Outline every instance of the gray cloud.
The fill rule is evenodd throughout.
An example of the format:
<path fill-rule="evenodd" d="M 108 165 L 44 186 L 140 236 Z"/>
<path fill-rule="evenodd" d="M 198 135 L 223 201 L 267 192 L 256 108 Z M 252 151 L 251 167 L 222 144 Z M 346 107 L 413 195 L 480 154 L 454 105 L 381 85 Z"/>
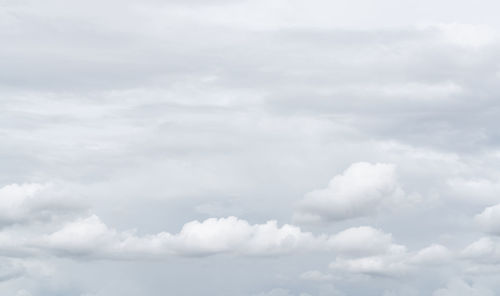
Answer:
<path fill-rule="evenodd" d="M 385 0 L 377 2 L 362 0 L 340 3 L 322 0 L 304 1 L 91 1 L 68 3 L 64 1 L 0 1 L 0 192 L 0 242 L 2 294 L 23 296 L 70 295 L 223 295 L 492 295 L 500 286 L 494 278 L 499 271 L 498 221 L 500 148 L 498 144 L 499 40 L 498 4 L 490 0 L 471 3 Z"/>

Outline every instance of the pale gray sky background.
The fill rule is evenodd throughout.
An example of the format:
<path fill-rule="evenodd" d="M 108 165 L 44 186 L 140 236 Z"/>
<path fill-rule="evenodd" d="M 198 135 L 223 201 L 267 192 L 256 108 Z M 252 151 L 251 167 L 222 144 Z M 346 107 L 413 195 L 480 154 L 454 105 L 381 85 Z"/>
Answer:
<path fill-rule="evenodd" d="M 156 295 L 285 296 L 500 296 L 500 133 L 500 25 L 498 1 L 348 1 L 294 0 L 240 1 L 220 0 L 124 1 L 0 0 L 0 294 L 18 296 L 109 296 Z"/>

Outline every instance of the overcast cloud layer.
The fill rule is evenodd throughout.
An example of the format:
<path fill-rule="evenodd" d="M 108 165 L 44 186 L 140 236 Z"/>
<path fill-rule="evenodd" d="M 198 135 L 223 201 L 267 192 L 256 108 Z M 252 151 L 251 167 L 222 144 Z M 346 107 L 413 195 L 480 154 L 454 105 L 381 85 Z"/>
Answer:
<path fill-rule="evenodd" d="M 309 296 L 500 296 L 500 116 L 500 5 L 495 1 L 325 1 L 244 0 L 124 1 L 0 0 L 0 294 L 18 296 L 130 296 L 134 295 Z"/>

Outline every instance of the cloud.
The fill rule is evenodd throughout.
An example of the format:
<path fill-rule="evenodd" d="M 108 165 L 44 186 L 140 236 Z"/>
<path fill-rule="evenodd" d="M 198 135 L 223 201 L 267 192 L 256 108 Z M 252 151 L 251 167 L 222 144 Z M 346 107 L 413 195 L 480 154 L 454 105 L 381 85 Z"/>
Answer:
<path fill-rule="evenodd" d="M 326 281 L 324 282 L 330 281 L 334 278 L 333 275 L 329 274 L 326 274 L 316 270 L 311 270 L 303 273 L 300 276 L 301 279 L 311 281 L 321 282 Z"/>
<path fill-rule="evenodd" d="M 0 282 L 3 282 L 18 278 L 26 274 L 25 266 L 19 262 L 16 261 L 11 259 L 2 259 L 0 262 L 1 262 L 0 273 Z"/>
<path fill-rule="evenodd" d="M 115 259 L 159 257 L 171 255 L 188 256 L 206 256 L 224 253 L 229 253 L 247 255 L 279 255 L 298 251 L 325 248 L 325 237 L 316 237 L 310 233 L 301 231 L 298 227 L 286 224 L 279 227 L 276 221 L 269 221 L 264 224 L 250 224 L 246 221 L 235 217 L 206 219 L 202 222 L 194 221 L 185 224 L 179 233 L 173 234 L 166 232 L 144 236 L 137 236 L 134 231 L 121 232 L 107 226 L 98 217 L 94 215 L 67 224 L 60 230 L 46 236 L 41 243 L 42 247 L 63 256 L 107 258 Z"/>
<path fill-rule="evenodd" d="M 49 220 L 57 216 L 80 211 L 85 208 L 84 204 L 73 197 L 65 195 L 65 193 L 57 190 L 52 184 L 26 183 L 24 184 L 11 184 L 0 188 L 0 225 L 9 225 L 19 223 L 25 223 L 42 220 Z"/>
<path fill-rule="evenodd" d="M 381 254 L 370 256 L 358 257 L 354 258 L 339 256 L 328 266 L 335 271 L 340 273 L 355 274 L 361 274 L 378 277 L 379 276 L 398 276 L 406 273 L 410 270 L 410 266 L 407 264 L 408 256 L 406 248 L 400 245 L 393 245 L 387 250 Z"/>
<path fill-rule="evenodd" d="M 408 261 L 411 255 L 405 246 L 393 243 L 391 235 L 370 227 L 365 226 L 347 229 L 334 236 L 329 240 L 337 254 L 335 260 L 328 266 L 338 274 L 361 274 L 373 276 L 396 276 L 407 272 L 410 268 Z"/>
<path fill-rule="evenodd" d="M 437 268 L 453 261 L 455 258 L 452 252 L 444 246 L 436 244 L 431 245 L 415 252 L 408 251 L 406 246 L 393 243 L 390 235 L 382 233 L 378 233 L 379 238 L 367 240 L 357 245 L 366 247 L 365 252 L 352 253 L 357 247 L 352 247 L 349 252 L 340 253 L 329 266 L 337 275 L 354 275 L 358 274 L 376 277 L 399 277 L 411 273 L 418 272 L 422 267 L 429 266 L 433 268 Z M 373 246 L 372 242 L 379 240 L 384 237 L 384 243 L 378 248 Z"/>
<path fill-rule="evenodd" d="M 288 290 L 280 288 L 276 288 L 267 292 L 263 292 L 258 294 L 251 295 L 254 296 L 293 296 L 293 294 Z"/>
<path fill-rule="evenodd" d="M 419 251 L 412 257 L 410 262 L 414 264 L 427 265 L 437 265 L 445 263 L 453 259 L 453 253 L 446 247 L 442 245 L 436 244 L 432 244 L 432 245 L 423 249 Z"/>
<path fill-rule="evenodd" d="M 497 235 L 500 235 L 500 204 L 497 205 L 485 208 L 482 213 L 479 214 L 475 216 L 475 220 L 481 225 L 486 232 Z"/>
<path fill-rule="evenodd" d="M 295 294 L 293 293 L 289 290 L 281 288 L 275 288 L 271 290 L 266 292 L 262 292 L 257 294 L 253 294 L 252 296 L 295 296 L 293 295 L 302 296 L 312 296 L 309 294 L 305 293 Z"/>
<path fill-rule="evenodd" d="M 396 176 L 395 166 L 391 164 L 386 164 L 382 163 L 372 164 L 364 162 L 351 164 L 342 174 L 336 176 L 331 180 L 326 188 L 313 191 L 306 194 L 304 198 L 298 204 L 295 218 L 300 221 L 333 221 L 373 215 L 384 205 L 394 203 L 406 197 L 398 182 Z"/>
<path fill-rule="evenodd" d="M 423 295 L 431 295 L 437 283 L 467 274 L 471 279 L 499 267 L 497 205 L 500 179 L 496 177 L 499 161 L 498 98 L 500 94 L 498 4 L 491 0 L 478 3 L 448 0 L 444 3 L 358 0 L 350 1 L 250 1 L 206 0 L 80 1 L 70 6 L 63 0 L 0 0 L 0 135 L 0 256 L 44 261 L 60 272 L 47 280 L 32 275 L 2 282 L 0 294 L 13 295 L 22 288 L 34 295 L 79 295 L 92 290 L 106 296 L 143 294 L 202 295 L 246 295 L 280 286 L 295 296 L 306 287 L 326 285 L 330 275 L 348 295 L 382 295 L 386 289 L 405 295 L 409 285 Z M 475 219 L 483 231 L 471 224 L 478 206 L 489 207 Z M 417 208 L 412 206 L 414 191 L 423 197 Z M 298 228 L 290 216 L 299 222 L 315 221 L 336 223 L 311 223 Z M 322 282 L 294 281 L 305 270 L 304 277 Z M 414 25 L 424 19 L 436 21 L 428 25 Z M 82 201 L 88 202 L 93 211 L 85 211 Z M 462 253 L 453 249 L 470 244 Z M 60 190 L 58 182 L 71 185 Z M 333 269 L 324 271 L 330 261 Z M 492 280 L 492 290 L 499 290 Z"/>
<path fill-rule="evenodd" d="M 385 233 L 380 230 L 367 226 L 362 226 L 360 227 L 355 227 L 344 230 L 330 238 L 328 242 L 334 249 L 336 251 L 343 254 L 359 255 L 376 254 L 384 252 L 392 245 L 392 235 Z"/>
<path fill-rule="evenodd" d="M 338 255 L 347 258 L 375 256 L 396 253 L 407 250 L 404 246 L 392 243 L 392 235 L 367 226 L 349 228 L 336 234 L 328 235 L 323 234 L 317 235 L 303 231 L 297 226 L 285 224 L 280 227 L 274 219 L 263 224 L 251 224 L 246 221 L 233 216 L 225 218 L 210 218 L 203 221 L 192 221 L 185 224 L 178 233 L 160 232 L 155 234 L 139 236 L 134 230 L 128 231 L 119 231 L 104 224 L 95 214 L 66 224 L 59 230 L 45 236 L 33 245 L 59 256 L 81 258 L 119 259 L 130 260 L 136 259 L 159 258 L 171 256 L 204 257 L 219 254 L 232 254 L 246 256 L 270 256 L 306 252 L 333 252 Z"/>
<path fill-rule="evenodd" d="M 435 291 L 432 295 L 435 296 L 492 296 L 496 294 L 487 288 L 483 287 L 473 284 L 468 283 L 461 279 L 454 279 L 449 282 L 446 287 Z"/>
<path fill-rule="evenodd" d="M 497 180 L 493 180 L 482 178 L 477 177 L 468 179 L 466 178 L 454 178 L 447 180 L 447 185 L 449 186 L 452 196 L 453 197 L 457 197 L 461 199 L 470 203 L 483 205 L 487 205 L 498 202 L 500 199 L 500 182 Z"/>
<path fill-rule="evenodd" d="M 433 27 L 438 29 L 446 41 L 460 46 L 467 47 L 478 48 L 496 43 L 498 40 L 498 34 L 495 29 L 489 26 L 485 25 L 462 24 L 460 23 L 446 23 L 442 24 L 438 24 L 430 27 L 431 28 Z"/>
<path fill-rule="evenodd" d="M 491 237 L 483 237 L 470 244 L 462 250 L 461 255 L 463 258 L 468 259 L 481 264 L 497 264 L 500 260 L 500 243 L 497 238 Z"/>

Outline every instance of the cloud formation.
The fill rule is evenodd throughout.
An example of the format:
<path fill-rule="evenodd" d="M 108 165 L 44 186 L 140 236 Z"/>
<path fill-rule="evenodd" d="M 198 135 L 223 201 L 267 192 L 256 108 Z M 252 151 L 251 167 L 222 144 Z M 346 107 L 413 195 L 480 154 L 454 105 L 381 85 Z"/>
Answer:
<path fill-rule="evenodd" d="M 18 223 L 27 223 L 42 220 L 49 220 L 57 216 L 63 215 L 68 213 L 82 211 L 85 207 L 84 203 L 80 200 L 75 199 L 74 197 L 65 195 L 64 192 L 58 192 L 49 184 L 27 183 L 23 184 L 12 184 L 4 186 L 0 188 L 0 198 L 2 202 L 0 204 L 0 225 L 6 226 Z"/>
<path fill-rule="evenodd" d="M 500 273 L 499 202 L 500 133 L 498 129 L 500 84 L 500 25 L 497 1 L 439 1 L 354 0 L 341 2 L 324 0 L 182 1 L 118 1 L 0 0 L 0 165 L 0 294 L 25 296 L 82 295 L 123 296 L 172 294 L 177 295 L 357 295 L 490 295 L 500 289 L 496 274 Z"/>
<path fill-rule="evenodd" d="M 379 163 L 375 164 L 361 162 L 350 165 L 342 174 L 336 176 L 331 180 L 326 188 L 313 191 L 306 194 L 303 200 L 298 203 L 298 208 L 297 219 L 307 221 L 309 220 L 314 221 L 319 220 L 332 221 L 353 218 L 375 214 L 384 204 L 396 203 L 405 197 L 405 193 L 401 188 L 396 177 L 395 165 Z"/>
<path fill-rule="evenodd" d="M 192 221 L 185 224 L 178 233 L 161 232 L 156 234 L 139 236 L 133 231 L 119 231 L 109 227 L 96 216 L 92 215 L 66 224 L 59 230 L 47 235 L 37 243 L 40 247 L 61 256 L 118 259 L 158 258 L 170 256 L 177 256 L 200 257 L 221 254 L 232 254 L 248 256 L 260 256 L 283 255 L 304 252 L 331 252 L 345 256 L 354 257 L 376 255 L 399 250 L 406 250 L 403 246 L 393 244 L 391 235 L 367 226 L 349 228 L 336 234 L 328 235 L 323 234 L 317 235 L 302 231 L 299 227 L 287 224 L 278 227 L 277 221 L 269 221 L 263 224 L 250 224 L 246 221 L 236 217 L 218 218 L 210 218 L 203 221 Z"/>
<path fill-rule="evenodd" d="M 500 204 L 497 205 L 485 208 L 482 213 L 478 214 L 475 218 L 478 223 L 483 227 L 485 231 L 491 233 L 491 234 L 500 235 Z"/>
<path fill-rule="evenodd" d="M 264 224 L 250 224 L 246 221 L 235 217 L 221 218 L 211 218 L 202 222 L 194 221 L 185 224 L 177 235 L 166 232 L 145 236 L 138 236 L 133 232 L 121 232 L 107 226 L 98 217 L 94 215 L 68 224 L 61 229 L 45 237 L 43 244 L 46 248 L 62 255 L 117 259 L 158 257 L 171 255 L 190 256 L 205 256 L 226 253 L 230 253 L 246 255 L 276 255 L 285 254 L 302 250 L 317 250 L 325 248 L 326 240 L 322 237 L 315 237 L 312 233 L 302 232 L 298 227 L 286 224 L 279 227 L 276 221 L 269 221 Z"/>

